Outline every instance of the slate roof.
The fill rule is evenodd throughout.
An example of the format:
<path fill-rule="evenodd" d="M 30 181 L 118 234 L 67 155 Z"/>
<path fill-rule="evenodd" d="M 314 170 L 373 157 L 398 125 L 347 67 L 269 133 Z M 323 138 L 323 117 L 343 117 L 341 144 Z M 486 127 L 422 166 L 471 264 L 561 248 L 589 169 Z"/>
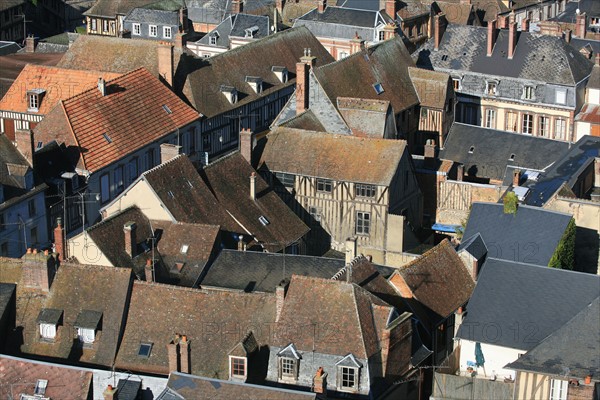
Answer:
<path fill-rule="evenodd" d="M 341 7 L 346 7 L 346 8 L 363 10 L 378 11 L 384 9 L 386 5 L 379 0 L 337 0 L 336 6 Z"/>
<path fill-rule="evenodd" d="M 240 13 L 233 16 L 234 22 L 229 36 L 240 37 L 246 37 L 245 30 L 255 26 L 259 29 L 253 33 L 253 38 L 258 39 L 268 36 L 271 33 L 270 28 L 269 17 L 265 16 L 252 15 Z"/>
<path fill-rule="evenodd" d="M 345 264 L 345 260 L 299 255 L 286 255 L 278 253 L 268 253 L 249 251 L 245 252 L 223 249 L 209 268 L 200 283 L 201 287 L 217 287 L 248 291 L 265 292 L 274 292 L 278 284 L 285 278 L 289 279 L 293 275 L 299 275 L 326 278 L 332 278 Z"/>
<path fill-rule="evenodd" d="M 394 273 L 401 276 L 412 292 L 415 299 L 442 318 L 447 317 L 468 301 L 475 286 L 472 278 L 450 242 L 446 239 L 436 246 L 426 252 L 420 257 L 399 269 Z"/>
<path fill-rule="evenodd" d="M 204 167 L 202 176 L 206 183 L 222 206 L 244 229 L 249 234 L 266 249 L 271 252 L 277 252 L 302 238 L 309 230 L 302 220 L 294 213 L 256 172 L 238 151 Z M 256 194 L 254 202 L 250 197 L 250 177 L 252 173 L 256 174 Z M 268 222 L 265 226 L 258 218 L 265 217 Z"/>
<path fill-rule="evenodd" d="M 351 129 L 353 136 L 361 137 L 384 138 L 388 112 L 391 112 L 389 101 L 381 100 L 371 100 L 347 98 L 338 97 L 337 102 L 337 107 L 347 126 Z"/>
<path fill-rule="evenodd" d="M 186 0 L 186 3 L 188 11 L 188 17 L 191 21 L 201 23 L 218 24 L 222 22 L 229 13 L 229 7 L 222 7 L 222 3 L 217 0 Z"/>
<path fill-rule="evenodd" d="M 597 380 L 600 373 L 600 339 L 598 335 L 600 331 L 600 297 L 596 297 L 589 305 L 585 306 L 570 320 L 553 332 L 536 346 L 525 354 L 506 366 L 507 368 L 551 375 L 557 375 L 582 379 L 591 374 Z"/>
<path fill-rule="evenodd" d="M 379 306 L 387 308 L 387 317 L 394 308 L 382 300 L 355 284 L 334 280 L 293 275 L 289 285 L 280 318 L 276 327 L 272 345 L 283 348 L 292 342 L 298 350 L 332 355 L 345 356 L 351 353 L 357 358 L 367 359 L 379 352 L 379 331 L 374 320 L 379 316 L 375 310 Z M 313 329 L 305 329 L 311 326 L 318 327 L 317 335 L 321 340 L 315 340 Z M 343 331 L 338 329 L 343 326 Z"/>
<path fill-rule="evenodd" d="M 106 82 L 107 95 L 103 96 L 96 87 L 63 101 L 50 112 L 55 116 L 47 122 L 45 118 L 36 126 L 35 131 L 46 143 L 61 133 L 57 128 L 67 126 L 72 133 L 70 140 L 65 140 L 67 145 L 78 147 L 81 153 L 79 167 L 95 172 L 178 129 L 192 123 L 199 118 L 197 112 L 187 105 L 148 71 L 143 67 Z M 164 109 L 165 104 L 172 113 L 169 113 Z M 105 133 L 111 140 L 106 140 Z"/>
<path fill-rule="evenodd" d="M 91 397 L 93 375 L 91 371 L 86 371 L 71 367 L 60 366 L 55 364 L 49 364 L 1 355 L 0 360 L 0 371 L 2 371 L 2 385 L 0 385 L 0 398 L 6 399 L 21 398 L 22 393 L 33 397 L 37 381 L 41 379 L 48 380 L 44 396 L 46 398 L 69 400 L 86 400 Z"/>
<path fill-rule="evenodd" d="M 588 76 L 591 72 L 593 63 L 587 59 L 561 38 L 557 37 L 526 32 L 519 32 L 514 55 L 512 60 L 507 59 L 508 43 L 508 29 L 500 30 L 491 56 L 487 58 L 487 28 L 462 25 L 448 25 L 441 40 L 439 50 L 435 52 L 432 38 L 418 52 L 417 65 L 424 68 L 446 71 L 465 71 L 482 74 L 514 78 L 554 84 L 574 86 Z"/>
<path fill-rule="evenodd" d="M 587 15 L 587 18 L 600 16 L 600 5 L 598 5 L 596 1 L 592 0 L 581 0 L 577 2 L 566 2 L 563 12 L 552 18 L 548 20 L 552 21 L 556 21 L 568 23 L 575 23 L 577 10 L 583 13 L 584 11 Z"/>
<path fill-rule="evenodd" d="M 156 2 L 156 0 L 97 0 L 91 8 L 83 13 L 83 15 L 90 16 L 110 17 L 114 18 L 118 15 L 127 15 L 133 8 L 140 7 Z"/>
<path fill-rule="evenodd" d="M 478 232 L 472 236 L 462 241 L 457 250 L 459 252 L 463 250 L 468 252 L 470 254 L 477 260 L 481 260 L 487 253 L 487 248 L 480 234 Z"/>
<path fill-rule="evenodd" d="M 124 20 L 130 22 L 150 23 L 154 23 L 163 25 L 178 26 L 179 24 L 179 13 L 174 11 L 160 10 L 150 9 L 146 7 L 141 7 L 132 9 L 126 16 Z"/>
<path fill-rule="evenodd" d="M 6 201 L 13 195 L 19 195 L 26 192 L 26 182 L 23 178 L 27 172 L 32 172 L 32 168 L 26 159 L 8 138 L 4 134 L 0 134 L 0 182 L 4 187 L 4 196 Z"/>
<path fill-rule="evenodd" d="M 401 140 L 375 139 L 366 139 L 343 135 L 306 131 L 277 127 L 267 136 L 267 141 L 260 164 L 273 172 L 277 171 L 306 176 L 326 178 L 343 181 L 389 186 L 406 148 L 406 142 Z"/>
<path fill-rule="evenodd" d="M 484 177 L 493 180 L 502 181 L 506 176 L 507 167 L 512 166 L 524 169 L 543 170 L 548 168 L 569 150 L 569 143 L 532 136 L 514 133 L 471 125 L 459 123 L 454 123 L 451 127 L 443 148 L 439 154 L 439 158 L 449 160 L 463 164 L 465 173 L 472 177 Z M 510 161 L 510 157 L 514 155 L 514 159 Z M 475 149 L 470 152 L 471 146 Z M 509 179 L 512 183 L 512 175 Z"/>
<path fill-rule="evenodd" d="M 285 83 L 280 82 L 271 68 L 275 66 L 284 66 L 291 72 L 296 71 L 296 64 L 303 55 L 306 48 L 310 48 L 318 66 L 332 62 L 333 58 L 311 33 L 308 29 L 301 27 L 280 32 L 206 59 L 203 66 L 189 74 L 185 83 L 184 93 L 190 103 L 205 116 L 210 117 L 238 108 L 245 104 L 267 96 L 284 88 L 295 85 L 295 76 L 291 74 L 290 79 Z M 246 76 L 253 76 L 260 77 L 264 83 L 262 93 L 256 94 L 246 81 Z M 238 93 L 238 101 L 232 105 L 220 90 L 222 85 L 234 87 Z"/>
<path fill-rule="evenodd" d="M 352 39 L 358 36 L 364 40 L 371 41 L 378 40 L 375 28 L 385 24 L 391 20 L 378 11 L 364 10 L 331 6 L 327 6 L 322 14 L 315 8 L 294 21 L 294 27 L 305 26 L 317 37 Z"/>
<path fill-rule="evenodd" d="M 413 67 L 414 63 L 400 37 L 395 38 L 377 44 L 353 54 L 343 59 L 327 65 L 312 70 L 318 82 L 322 87 L 330 101 L 335 105 L 337 97 L 345 97 L 367 99 L 386 100 L 390 102 L 396 114 L 418 103 L 419 100 L 409 75 L 408 68 Z M 383 88 L 384 92 L 378 95 L 373 86 L 379 82 Z"/>
<path fill-rule="evenodd" d="M 111 367 L 116 353 L 129 293 L 131 289 L 132 276 L 130 270 L 121 268 L 67 264 L 63 264 L 58 268 L 48 296 L 41 303 L 41 308 L 63 310 L 63 325 L 58 327 L 56 341 L 52 343 L 38 341 L 39 329 L 36 321 L 40 310 L 35 307 L 24 309 L 16 314 L 24 329 L 23 336 L 25 342 L 20 349 L 22 353 L 60 359 L 92 365 Z M 102 314 L 102 321 L 92 348 L 81 350 L 73 340 L 73 332 L 80 314 L 91 311 Z"/>
<path fill-rule="evenodd" d="M 16 292 L 16 285 L 12 283 L 0 283 L 0 319 L 6 315 L 10 315 L 13 311 L 8 307 L 11 301 Z M 0 275 L 5 271 L 0 270 Z"/>
<path fill-rule="evenodd" d="M 431 3 L 436 5 L 440 12 L 444 13 L 446 20 L 451 24 L 458 24 L 465 25 L 472 24 L 474 19 L 474 12 L 473 5 L 469 3 L 465 4 L 453 1 L 435 1 Z"/>
<path fill-rule="evenodd" d="M 535 181 L 530 180 L 522 185 L 529 188 L 530 192 L 525 201 L 528 205 L 540 206 L 546 203 L 563 185 L 567 185 L 570 190 L 573 187 L 582 172 L 593 162 L 595 158 L 600 156 L 600 138 L 586 135 L 571 146 L 570 150 L 554 163 L 551 168 L 542 173 Z"/>
<path fill-rule="evenodd" d="M 226 380 L 213 379 L 185 374 L 176 372 L 172 372 L 169 376 L 166 390 L 158 396 L 156 400 L 169 400 L 174 399 L 179 400 L 183 399 L 188 400 L 203 400 L 208 398 L 212 400 L 249 399 L 290 400 L 317 400 L 316 393 L 304 392 L 294 390 L 257 385 Z"/>
<path fill-rule="evenodd" d="M 318 119 L 315 115 L 312 110 L 308 109 L 302 113 L 297 116 L 290 119 L 286 121 L 281 125 L 282 127 L 298 129 L 314 131 L 321 132 L 326 132 L 325 128 Z"/>
<path fill-rule="evenodd" d="M 476 233 L 480 234 L 488 249 L 488 257 L 543 266 L 547 266 L 559 243 L 571 219 L 571 215 L 520 204 L 516 214 L 504 214 L 503 203 L 487 203 L 475 202 L 472 206 L 463 237 L 469 238 Z"/>
<path fill-rule="evenodd" d="M 121 74 L 96 71 L 83 71 L 40 65 L 28 64 L 20 73 L 0 102 L 0 110 L 27 113 L 28 109 L 27 90 L 40 89 L 46 90 L 39 105 L 39 110 L 36 114 L 47 114 L 61 100 L 65 100 L 91 88 L 96 86 L 100 77 L 109 80 L 116 78 Z"/>
<path fill-rule="evenodd" d="M 21 48 L 17 43 L 8 41 L 0 41 L 0 56 L 8 55 L 9 54 L 13 54 L 20 50 Z"/>
<path fill-rule="evenodd" d="M 434 108 L 443 110 L 446 105 L 446 100 L 453 97 L 453 89 L 451 83 L 450 76 L 444 73 L 417 68 L 409 67 L 409 74 L 418 96 L 420 105 L 422 107 Z"/>
<path fill-rule="evenodd" d="M 4 0 L 0 5 L 0 11 L 4 11 L 17 6 L 25 4 L 26 0 Z"/>
<path fill-rule="evenodd" d="M 600 276 L 552 268 L 535 266 L 492 258 L 488 257 L 479 275 L 476 287 L 467 307 L 467 313 L 457 333 L 456 338 L 528 351 L 533 349 L 543 340 L 563 326 L 598 297 L 600 285 Z M 497 327 L 497 331 L 503 334 L 491 335 L 492 329 L 488 328 L 486 333 L 484 328 L 490 326 Z M 585 333 L 579 330 L 577 336 Z"/>
<path fill-rule="evenodd" d="M 587 84 L 585 89 L 595 89 L 600 90 L 600 65 L 595 64 L 593 68 Z"/>
<path fill-rule="evenodd" d="M 189 342 L 190 354 L 191 374 L 224 379 L 228 379 L 228 353 L 251 330 L 260 345 L 267 344 L 269 339 L 269 329 L 275 321 L 275 296 L 271 294 L 255 294 L 224 291 L 212 291 L 178 287 L 174 286 L 136 281 L 133 286 L 128 316 L 123 338 L 115 364 L 117 368 L 142 372 L 165 375 L 169 373 L 166 344 L 173 340 L 176 333 L 186 335 Z M 149 357 L 137 356 L 141 342 L 153 344 Z"/>

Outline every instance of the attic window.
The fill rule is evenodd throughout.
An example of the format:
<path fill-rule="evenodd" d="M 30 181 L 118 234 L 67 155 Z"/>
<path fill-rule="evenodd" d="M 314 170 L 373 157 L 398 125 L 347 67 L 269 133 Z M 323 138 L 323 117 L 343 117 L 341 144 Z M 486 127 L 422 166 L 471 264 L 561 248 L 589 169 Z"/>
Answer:
<path fill-rule="evenodd" d="M 34 390 L 34 395 L 39 396 L 43 396 L 45 395 L 46 387 L 47 389 L 48 380 L 40 379 L 38 379 L 36 383 L 35 392 Z"/>
<path fill-rule="evenodd" d="M 217 44 L 217 40 L 219 36 L 220 35 L 216 32 L 215 32 L 211 34 L 210 35 L 209 40 L 209 44 L 212 46 L 216 46 Z"/>
<path fill-rule="evenodd" d="M 252 26 L 252 27 L 245 29 L 245 37 L 248 38 L 253 38 L 256 33 L 258 32 L 259 28 L 258 26 Z"/>
<path fill-rule="evenodd" d="M 37 145 L 37 149 L 41 149 L 43 147 L 43 143 L 42 141 L 38 141 Z"/>
<path fill-rule="evenodd" d="M 515 158 L 515 154 L 514 153 L 510 155 L 509 161 L 514 161 Z"/>
<path fill-rule="evenodd" d="M 153 344 L 154 343 L 141 343 L 138 352 L 138 356 L 148 358 L 150 355 Z"/>
<path fill-rule="evenodd" d="M 254 92 L 258 94 L 262 92 L 262 82 L 263 84 L 262 78 L 254 76 L 246 76 L 245 80 L 250 86 L 254 91 Z"/>
<path fill-rule="evenodd" d="M 383 87 L 381 83 L 378 82 L 374 84 L 373 83 L 373 87 L 378 95 L 383 93 L 384 91 Z"/>
<path fill-rule="evenodd" d="M 188 180 L 186 180 L 186 181 L 188 185 L 191 189 L 193 188 L 193 184 Z"/>
<path fill-rule="evenodd" d="M 474 150 L 475 150 L 475 146 L 471 146 L 469 149 L 468 153 L 471 154 L 473 154 Z"/>
<path fill-rule="evenodd" d="M 186 254 L 188 252 L 189 246 L 188 244 L 184 244 L 181 246 L 180 253 L 182 254 Z"/>
<path fill-rule="evenodd" d="M 174 193 L 172 191 L 168 191 L 167 193 L 170 198 L 174 198 Z"/>
<path fill-rule="evenodd" d="M 442 61 L 447 61 L 448 59 L 448 55 L 444 55 L 441 57 Z"/>
<path fill-rule="evenodd" d="M 486 84 L 486 94 L 491 96 L 495 96 L 497 93 L 497 88 L 498 82 L 496 81 L 487 81 Z"/>
<path fill-rule="evenodd" d="M 260 223 L 264 226 L 268 226 L 266 225 L 270 224 L 269 220 L 265 217 L 261 215 L 258 219 L 259 219 Z"/>
<path fill-rule="evenodd" d="M 525 86 L 523 89 L 523 99 L 528 100 L 533 100 L 535 97 L 535 88 L 532 86 Z"/>
<path fill-rule="evenodd" d="M 106 141 L 106 142 L 110 144 L 111 142 L 112 144 L 112 140 L 108 134 L 109 133 L 105 133 L 104 132 L 103 137 Z"/>
<path fill-rule="evenodd" d="M 235 104 L 237 101 L 238 97 L 238 93 L 236 89 L 234 87 L 230 86 L 223 85 L 220 87 L 220 91 L 226 96 L 228 100 L 231 104 Z"/>
<path fill-rule="evenodd" d="M 28 109 L 27 111 L 31 112 L 35 112 L 39 111 L 39 107 L 41 100 L 42 97 L 45 92 L 45 90 L 41 89 L 32 89 L 27 91 Z"/>
<path fill-rule="evenodd" d="M 168 114 L 172 114 L 172 112 L 170 108 L 165 104 L 165 105 L 162 106 L 162 107 L 165 111 Z"/>
<path fill-rule="evenodd" d="M 280 66 L 272 66 L 271 70 L 276 75 L 280 82 L 285 83 L 288 81 L 288 71 L 286 67 Z"/>

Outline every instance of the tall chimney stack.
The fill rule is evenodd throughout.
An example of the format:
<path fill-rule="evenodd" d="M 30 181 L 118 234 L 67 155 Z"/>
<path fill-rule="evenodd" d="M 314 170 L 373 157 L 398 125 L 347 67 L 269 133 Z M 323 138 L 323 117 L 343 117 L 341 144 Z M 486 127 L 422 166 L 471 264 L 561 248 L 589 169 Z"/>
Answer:
<path fill-rule="evenodd" d="M 493 50 L 497 37 L 497 31 L 496 27 L 498 21 L 495 20 L 488 22 L 487 43 L 487 57 L 491 57 Z"/>
<path fill-rule="evenodd" d="M 65 242 L 64 230 L 62 226 L 62 218 L 58 217 L 56 221 L 57 225 L 54 230 L 54 243 L 55 251 L 58 255 L 57 258 L 59 261 L 64 260 L 67 258 Z"/>
<path fill-rule="evenodd" d="M 169 372 L 179 372 L 180 368 L 179 367 L 179 346 L 180 338 L 178 334 L 175 334 L 175 338 L 168 343 L 167 342 L 168 364 L 169 368 Z"/>
<path fill-rule="evenodd" d="M 428 139 L 424 147 L 424 164 L 425 168 L 430 169 L 435 169 L 436 149 L 436 145 L 435 140 L 431 139 Z"/>
<path fill-rule="evenodd" d="M 27 36 L 25 40 L 25 52 L 27 53 L 31 53 L 35 52 L 36 42 L 35 44 L 35 39 L 34 35 L 31 34 Z"/>
<path fill-rule="evenodd" d="M 348 238 L 346 239 L 345 248 L 345 263 L 348 264 L 357 256 L 357 239 L 358 238 L 354 237 L 352 238 Z"/>
<path fill-rule="evenodd" d="M 161 42 L 157 47 L 158 57 L 158 73 L 172 88 L 173 84 L 173 76 L 174 72 L 173 63 L 173 44 L 165 42 Z"/>
<path fill-rule="evenodd" d="M 441 13 L 434 16 L 434 51 L 438 51 L 446 27 L 445 18 L 445 14 Z"/>
<path fill-rule="evenodd" d="M 568 29 L 564 31 L 564 39 L 566 43 L 570 43 L 571 42 L 572 34 L 572 30 L 568 30 Z"/>
<path fill-rule="evenodd" d="M 97 85 L 98 89 L 101 94 L 101 96 L 105 96 L 106 94 L 106 84 L 105 80 L 101 77 L 98 79 L 98 83 Z"/>
<path fill-rule="evenodd" d="M 578 38 L 583 39 L 585 38 L 586 28 L 586 15 L 585 11 L 584 13 L 579 12 L 579 8 L 577 11 L 575 33 Z"/>
<path fill-rule="evenodd" d="M 284 304 L 288 283 L 287 279 L 285 279 L 280 282 L 276 288 L 276 318 L 275 322 L 279 321 Z"/>
<path fill-rule="evenodd" d="M 522 24 L 521 29 L 522 32 L 529 32 L 530 26 L 530 22 L 529 18 L 526 18 L 522 20 Z"/>
<path fill-rule="evenodd" d="M 308 109 L 309 103 L 309 70 L 313 68 L 316 61 L 316 57 L 312 57 L 310 48 L 305 48 L 303 57 L 300 58 L 300 62 L 296 64 L 296 113 L 298 115 Z"/>
<path fill-rule="evenodd" d="M 256 172 L 252 172 L 251 176 L 250 177 L 250 198 L 253 200 L 257 199 L 256 198 L 256 181 L 257 177 L 256 176 Z"/>
<path fill-rule="evenodd" d="M 396 5 L 396 0 L 386 0 L 385 3 L 385 11 L 388 16 L 394 20 L 396 19 L 396 14 L 397 10 Z"/>
<path fill-rule="evenodd" d="M 516 23 L 514 19 L 514 12 L 510 14 L 509 26 L 508 49 L 508 59 L 512 59 L 513 58 L 517 43 L 517 34 Z"/>
<path fill-rule="evenodd" d="M 326 0 L 317 0 L 318 9 L 318 13 L 320 14 L 324 13 L 324 12 L 326 8 Z"/>
<path fill-rule="evenodd" d="M 146 282 L 152 282 L 154 281 L 153 276 L 153 261 L 152 259 L 149 259 L 146 261 L 146 265 L 144 269 L 145 277 Z"/>
<path fill-rule="evenodd" d="M 519 186 L 520 182 L 521 175 L 521 171 L 517 169 L 516 169 L 514 170 L 513 171 L 513 180 L 512 184 L 514 188 L 515 187 Z"/>
<path fill-rule="evenodd" d="M 498 16 L 497 21 L 497 27 L 500 29 L 506 29 L 507 27 L 507 17 L 505 16 Z"/>
<path fill-rule="evenodd" d="M 189 342 L 186 335 L 182 335 L 179 345 L 180 345 L 180 372 L 187 374 L 190 374 L 190 351 Z"/>
<path fill-rule="evenodd" d="M 254 142 L 253 133 L 249 128 L 242 128 L 240 132 L 240 152 L 243 157 L 253 166 L 252 154 L 254 146 Z"/>
<path fill-rule="evenodd" d="M 136 236 L 136 231 L 137 227 L 135 222 L 129 221 L 124 224 L 124 242 L 125 252 L 133 259 L 136 255 L 136 249 L 137 245 Z"/>

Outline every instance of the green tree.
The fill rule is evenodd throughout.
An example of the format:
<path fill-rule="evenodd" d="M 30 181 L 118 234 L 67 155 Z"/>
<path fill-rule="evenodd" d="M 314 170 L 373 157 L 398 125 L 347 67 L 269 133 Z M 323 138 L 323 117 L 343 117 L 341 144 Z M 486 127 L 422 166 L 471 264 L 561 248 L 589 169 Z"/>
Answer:
<path fill-rule="evenodd" d="M 572 217 L 549 263 L 549 267 L 573 270 L 575 265 L 575 246 L 576 226 L 575 221 Z"/>
<path fill-rule="evenodd" d="M 518 198 L 517 196 L 514 192 L 510 191 L 505 194 L 505 195 L 503 199 L 504 209 L 504 213 L 509 214 L 516 214 L 518 206 Z"/>

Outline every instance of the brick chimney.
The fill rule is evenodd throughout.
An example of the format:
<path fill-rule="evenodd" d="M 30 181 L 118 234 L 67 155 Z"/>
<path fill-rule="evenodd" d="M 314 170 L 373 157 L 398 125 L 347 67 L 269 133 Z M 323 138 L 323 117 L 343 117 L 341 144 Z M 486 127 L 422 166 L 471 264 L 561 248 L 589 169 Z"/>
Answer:
<path fill-rule="evenodd" d="M 182 335 L 179 345 L 180 345 L 180 372 L 187 374 L 190 374 L 190 351 L 189 342 L 186 335 Z"/>
<path fill-rule="evenodd" d="M 64 260 L 68 257 L 66 252 L 67 246 L 65 246 L 65 239 L 64 230 L 62 226 L 62 218 L 58 217 L 56 221 L 57 225 L 54 230 L 54 243 L 55 251 L 57 254 L 57 260 L 59 261 Z"/>
<path fill-rule="evenodd" d="M 252 172 L 250 176 L 250 196 L 251 200 L 256 200 L 256 181 L 257 177 L 256 176 L 256 172 Z"/>
<path fill-rule="evenodd" d="M 571 41 L 572 35 L 572 31 L 570 30 L 565 30 L 564 33 L 564 38 L 565 42 L 570 43 Z"/>
<path fill-rule="evenodd" d="M 576 21 L 575 34 L 577 37 L 582 39 L 585 38 L 586 28 L 586 12 L 582 13 L 578 12 L 576 16 Z"/>
<path fill-rule="evenodd" d="M 57 267 L 56 259 L 54 258 L 52 254 L 38 253 L 37 250 L 28 249 L 26 254 L 22 258 L 23 262 L 22 267 L 22 274 L 23 284 L 25 287 L 38 289 L 47 292 L 49 292 Z"/>
<path fill-rule="evenodd" d="M 157 47 L 158 57 L 158 70 L 159 76 L 163 78 L 170 86 L 173 86 L 173 75 L 174 71 L 173 64 L 173 44 L 165 42 L 160 42 Z"/>
<path fill-rule="evenodd" d="M 497 27 L 500 29 L 506 29 L 508 24 L 508 18 L 505 16 L 498 16 L 497 21 Z"/>
<path fill-rule="evenodd" d="M 97 86 L 101 96 L 106 96 L 106 83 L 105 81 L 101 76 L 98 80 Z"/>
<path fill-rule="evenodd" d="M 252 153 L 254 146 L 254 142 L 253 133 L 250 129 L 246 128 L 242 128 L 240 132 L 240 152 L 243 157 L 253 166 Z"/>
<path fill-rule="evenodd" d="M 106 400 L 116 400 L 118 399 L 117 392 L 117 388 L 113 388 L 113 386 L 112 385 L 108 385 L 106 389 L 104 390 L 103 395 L 103 399 Z"/>
<path fill-rule="evenodd" d="M 187 7 L 185 10 L 182 6 L 179 10 L 179 21 L 180 29 L 179 31 L 184 33 L 187 32 L 188 25 L 187 20 L 188 22 L 187 11 Z"/>
<path fill-rule="evenodd" d="M 438 51 L 446 27 L 445 14 L 439 12 L 434 18 L 434 51 Z"/>
<path fill-rule="evenodd" d="M 350 40 L 350 54 L 354 54 L 360 51 L 363 46 L 364 41 L 363 41 L 357 33 L 354 38 Z"/>
<path fill-rule="evenodd" d="M 287 279 L 283 279 L 278 285 L 276 288 L 276 318 L 275 322 L 278 322 L 280 318 L 284 304 L 286 294 L 288 285 L 289 283 Z"/>
<path fill-rule="evenodd" d="M 327 392 L 327 386 L 326 379 L 328 374 L 324 372 L 323 368 L 319 367 L 313 379 L 313 390 L 315 393 L 324 394 Z"/>
<path fill-rule="evenodd" d="M 435 167 L 436 151 L 436 145 L 435 140 L 431 139 L 428 139 L 424 147 L 424 164 L 425 168 L 430 169 L 434 169 Z"/>
<path fill-rule="evenodd" d="M 277 11 L 281 14 L 285 5 L 285 0 L 276 0 L 276 7 Z"/>
<path fill-rule="evenodd" d="M 33 168 L 34 143 L 34 136 L 32 130 L 22 130 L 18 129 L 20 130 L 15 130 L 15 140 L 17 147 L 19 151 Z"/>
<path fill-rule="evenodd" d="M 28 53 L 35 53 L 36 43 L 34 35 L 31 34 L 27 36 L 25 40 L 25 52 Z"/>
<path fill-rule="evenodd" d="M 179 334 L 175 334 L 175 337 L 167 344 L 168 362 L 169 372 L 179 372 L 180 368 L 179 367 L 179 345 L 180 339 Z"/>
<path fill-rule="evenodd" d="M 319 14 L 325 13 L 324 12 L 327 6 L 326 4 L 326 0 L 317 0 L 317 9 Z"/>
<path fill-rule="evenodd" d="M 521 29 L 522 32 L 529 32 L 530 26 L 530 22 L 529 18 L 526 18 L 522 20 L 522 24 Z"/>
<path fill-rule="evenodd" d="M 144 269 L 145 277 L 146 282 L 152 282 L 154 281 L 153 276 L 153 261 L 152 259 L 149 259 L 146 261 L 146 265 Z"/>
<path fill-rule="evenodd" d="M 160 150 L 161 164 L 166 162 L 176 157 L 181 154 L 181 146 L 171 144 L 167 143 L 164 143 L 160 145 Z"/>
<path fill-rule="evenodd" d="M 244 237 L 241 233 L 238 237 L 238 251 L 245 251 L 244 241 L 243 240 Z"/>
<path fill-rule="evenodd" d="M 240 0 L 232 0 L 231 5 L 231 13 L 234 14 L 238 14 L 243 12 L 243 2 Z"/>
<path fill-rule="evenodd" d="M 459 181 L 463 181 L 464 177 L 464 164 L 458 164 L 457 167 L 457 176 L 456 180 Z"/>
<path fill-rule="evenodd" d="M 513 171 L 513 179 L 512 183 L 513 187 L 515 187 L 519 186 L 520 181 L 521 177 L 521 171 L 517 169 L 516 169 L 514 170 Z"/>
<path fill-rule="evenodd" d="M 384 34 L 384 40 L 386 40 L 393 39 L 395 35 L 396 31 L 396 27 L 393 23 L 389 23 L 383 28 Z"/>
<path fill-rule="evenodd" d="M 511 13 L 510 18 L 509 24 L 508 51 L 508 59 L 512 59 L 514 55 L 516 49 L 517 43 L 517 34 L 516 23 L 514 20 L 514 13 Z"/>
<path fill-rule="evenodd" d="M 498 30 L 496 29 L 497 21 L 495 20 L 488 22 L 487 41 L 487 57 L 490 57 L 492 55 L 494 46 L 496 42 Z"/>
<path fill-rule="evenodd" d="M 186 33 L 184 32 L 180 31 L 175 34 L 175 39 L 174 44 L 175 42 L 175 48 L 182 51 L 184 48 L 186 44 Z"/>
<path fill-rule="evenodd" d="M 596 53 L 595 58 L 595 65 L 600 65 L 600 53 Z"/>
<path fill-rule="evenodd" d="M 300 62 L 296 63 L 296 114 L 298 115 L 308 109 L 309 103 L 309 71 L 315 65 L 316 57 L 312 57 L 310 48 L 305 48 L 303 57 L 300 58 Z"/>
<path fill-rule="evenodd" d="M 127 254 L 133 259 L 136 255 L 136 246 L 137 248 L 136 233 L 137 227 L 134 221 L 130 221 L 125 223 L 123 228 L 124 232 L 124 243 L 125 241 L 124 247 Z"/>
<path fill-rule="evenodd" d="M 354 259 L 357 257 L 357 240 L 356 236 L 351 238 L 347 238 L 345 244 L 345 263 L 348 264 Z"/>
<path fill-rule="evenodd" d="M 397 7 L 396 0 L 386 0 L 385 3 L 385 13 L 394 20 L 396 19 Z"/>

